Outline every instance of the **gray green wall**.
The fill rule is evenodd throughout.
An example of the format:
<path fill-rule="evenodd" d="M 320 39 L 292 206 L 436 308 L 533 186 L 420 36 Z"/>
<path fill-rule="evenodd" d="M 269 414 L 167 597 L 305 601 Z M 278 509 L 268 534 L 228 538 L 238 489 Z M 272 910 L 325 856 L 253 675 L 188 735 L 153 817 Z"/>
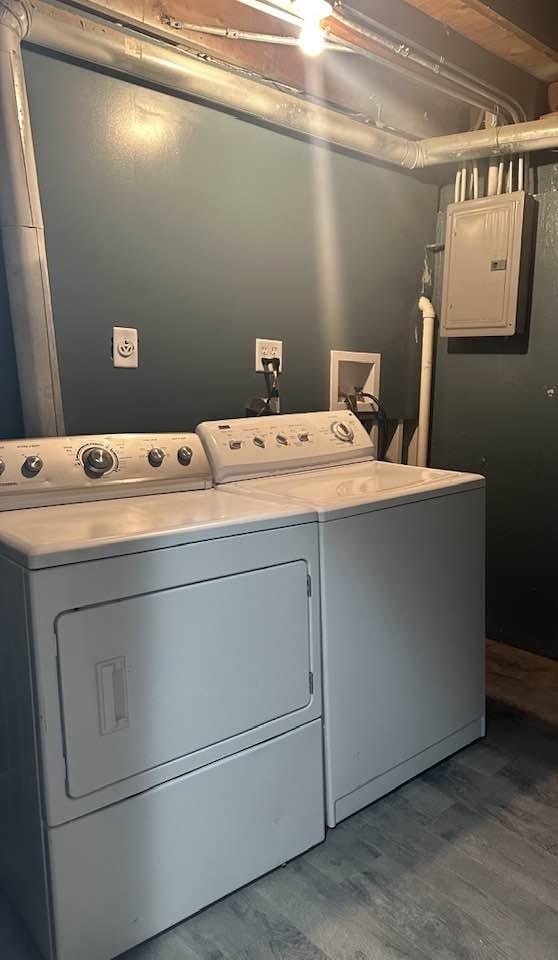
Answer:
<path fill-rule="evenodd" d="M 439 341 L 436 366 L 431 459 L 433 465 L 482 472 L 488 479 L 488 573 L 487 592 L 489 636 L 558 658 L 558 510 L 557 505 L 558 469 L 558 166 L 539 166 L 533 185 L 538 197 L 539 209 L 529 333 L 505 340 Z"/>
<path fill-rule="evenodd" d="M 433 238 L 438 188 L 413 177 L 328 151 L 169 95 L 28 49 L 25 64 L 43 204 L 66 422 L 68 432 L 162 430 L 193 427 L 202 418 L 243 415 L 245 401 L 263 390 L 262 377 L 253 372 L 255 336 L 285 340 L 284 410 L 323 408 L 328 402 L 330 348 L 379 351 L 383 354 L 382 393 L 391 416 L 415 412 L 416 382 L 407 372 L 415 368 L 416 350 L 413 334 L 423 246 Z M 112 325 L 138 326 L 141 362 L 139 371 L 114 371 L 109 353 Z"/>
<path fill-rule="evenodd" d="M 5 272 L 0 246 L 0 438 L 13 438 L 22 436 L 22 420 L 13 342 L 10 324 Z"/>

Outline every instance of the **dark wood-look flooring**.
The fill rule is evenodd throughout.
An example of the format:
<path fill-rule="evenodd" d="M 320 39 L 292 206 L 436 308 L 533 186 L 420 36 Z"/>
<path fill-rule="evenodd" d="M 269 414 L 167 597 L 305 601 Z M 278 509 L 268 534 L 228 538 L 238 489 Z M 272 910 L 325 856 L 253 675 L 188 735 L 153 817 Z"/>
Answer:
<path fill-rule="evenodd" d="M 472 746 L 341 824 L 324 844 L 211 907 L 186 922 L 124 955 L 127 960 L 403 960 L 553 960 L 558 957 L 558 664 L 500 644 L 488 644 L 489 719 L 487 740 Z M 0 957 L 4 960 L 39 960 L 8 907 L 0 901 Z"/>

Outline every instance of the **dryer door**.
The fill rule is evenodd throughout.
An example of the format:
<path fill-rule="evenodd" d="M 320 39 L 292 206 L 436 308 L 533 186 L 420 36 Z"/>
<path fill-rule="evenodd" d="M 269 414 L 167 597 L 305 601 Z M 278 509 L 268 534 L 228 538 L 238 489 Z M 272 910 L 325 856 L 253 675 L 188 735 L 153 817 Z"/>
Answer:
<path fill-rule="evenodd" d="M 306 562 L 293 562 L 63 613 L 57 620 L 58 657 L 67 771 L 67 791 L 71 797 L 82 797 L 103 787 L 224 740 L 304 707 L 310 701 L 310 636 Z"/>

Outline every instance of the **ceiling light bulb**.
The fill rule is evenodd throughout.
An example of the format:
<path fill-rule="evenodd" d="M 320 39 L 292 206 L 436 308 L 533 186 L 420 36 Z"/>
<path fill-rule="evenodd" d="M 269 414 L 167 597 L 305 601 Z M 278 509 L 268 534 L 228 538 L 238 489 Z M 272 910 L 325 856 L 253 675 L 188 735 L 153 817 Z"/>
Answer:
<path fill-rule="evenodd" d="M 324 50 L 325 44 L 325 36 L 320 26 L 320 21 L 306 21 L 303 25 L 299 38 L 299 46 L 303 53 L 308 56 L 317 56 Z"/>

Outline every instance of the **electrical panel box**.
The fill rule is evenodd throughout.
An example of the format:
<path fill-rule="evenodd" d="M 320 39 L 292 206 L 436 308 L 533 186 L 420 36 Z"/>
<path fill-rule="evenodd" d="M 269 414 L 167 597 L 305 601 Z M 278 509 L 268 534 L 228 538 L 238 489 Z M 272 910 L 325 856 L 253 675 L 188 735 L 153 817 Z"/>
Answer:
<path fill-rule="evenodd" d="M 509 336 L 521 331 L 525 323 L 530 282 L 535 199 L 521 191 L 449 205 L 447 216 L 443 294 L 440 334 L 447 337 Z"/>

